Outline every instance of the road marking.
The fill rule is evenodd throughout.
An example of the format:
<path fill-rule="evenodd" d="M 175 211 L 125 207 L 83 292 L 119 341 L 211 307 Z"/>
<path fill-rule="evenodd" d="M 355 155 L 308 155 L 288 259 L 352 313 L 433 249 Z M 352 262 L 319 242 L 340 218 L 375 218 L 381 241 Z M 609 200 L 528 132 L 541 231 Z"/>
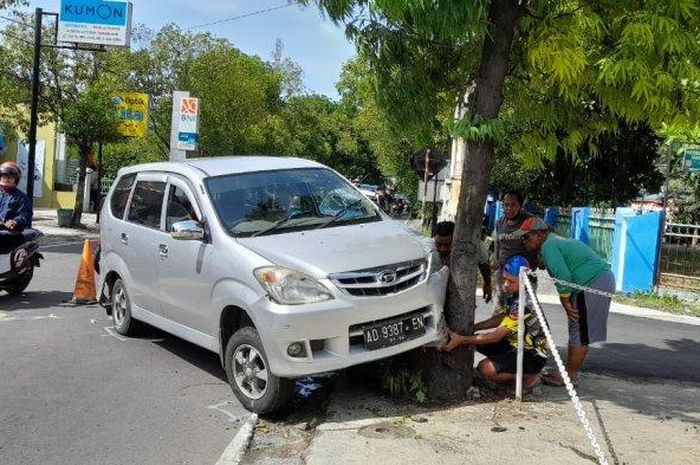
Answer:
<path fill-rule="evenodd" d="M 105 334 L 101 335 L 104 337 L 108 337 L 110 336 L 115 338 L 123 342 L 127 341 L 127 339 L 123 337 L 116 333 L 112 327 L 104 327 L 104 330 L 109 334 Z"/>
<path fill-rule="evenodd" d="M 219 404 L 207 406 L 209 407 L 207 408 L 219 411 L 225 414 L 229 418 L 229 422 L 234 423 L 240 422 L 242 419 L 242 417 L 237 416 L 230 412 L 224 409 L 225 406 L 231 405 L 232 401 L 227 401 Z"/>
<path fill-rule="evenodd" d="M 6 313 L 3 312 L 3 314 L 0 314 L 0 321 L 6 322 L 13 321 L 36 321 L 50 319 L 63 319 L 63 317 L 58 316 L 52 313 L 52 314 L 44 316 L 14 316 L 8 317 Z"/>
<path fill-rule="evenodd" d="M 254 412 L 240 429 L 229 445 L 222 454 L 215 465 L 239 465 L 248 446 L 252 437 L 255 424 L 258 417 Z"/>
<path fill-rule="evenodd" d="M 113 319 L 110 317 L 103 317 L 105 318 L 92 319 L 94 318 L 89 319 L 91 325 L 92 324 L 96 324 L 101 320 L 106 320 L 110 321 Z"/>

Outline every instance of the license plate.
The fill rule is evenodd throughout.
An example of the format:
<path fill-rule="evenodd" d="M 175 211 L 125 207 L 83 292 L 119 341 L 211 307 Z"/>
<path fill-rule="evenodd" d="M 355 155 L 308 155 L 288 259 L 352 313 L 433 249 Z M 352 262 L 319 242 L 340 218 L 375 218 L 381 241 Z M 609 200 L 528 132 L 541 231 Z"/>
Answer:
<path fill-rule="evenodd" d="M 422 315 L 415 316 L 378 324 L 364 329 L 364 344 L 366 349 L 370 350 L 374 350 L 391 346 L 420 337 L 426 333 L 424 318 Z"/>

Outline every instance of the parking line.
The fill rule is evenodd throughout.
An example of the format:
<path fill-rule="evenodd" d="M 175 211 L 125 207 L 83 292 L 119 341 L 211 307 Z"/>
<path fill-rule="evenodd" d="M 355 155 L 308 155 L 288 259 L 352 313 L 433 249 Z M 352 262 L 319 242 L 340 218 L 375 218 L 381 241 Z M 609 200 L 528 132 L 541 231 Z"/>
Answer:
<path fill-rule="evenodd" d="M 252 413 L 247 421 L 242 426 L 227 448 L 224 451 L 218 460 L 215 465 L 239 465 L 243 458 L 245 452 L 252 437 L 255 424 L 258 418 L 257 414 Z"/>
<path fill-rule="evenodd" d="M 122 337 L 115 332 L 112 327 L 104 327 L 104 330 L 109 334 L 103 334 L 104 337 L 111 336 L 123 342 L 127 341 L 127 339 Z"/>

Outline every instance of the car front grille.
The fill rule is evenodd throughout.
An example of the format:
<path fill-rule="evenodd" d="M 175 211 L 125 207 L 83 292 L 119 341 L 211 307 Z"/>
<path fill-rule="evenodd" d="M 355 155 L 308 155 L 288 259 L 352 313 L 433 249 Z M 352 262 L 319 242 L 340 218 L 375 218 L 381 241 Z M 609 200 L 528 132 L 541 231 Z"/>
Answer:
<path fill-rule="evenodd" d="M 414 287 L 425 279 L 427 275 L 427 260 L 421 259 L 396 264 L 361 270 L 334 274 L 329 277 L 338 287 L 349 295 L 363 297 L 391 295 Z"/>

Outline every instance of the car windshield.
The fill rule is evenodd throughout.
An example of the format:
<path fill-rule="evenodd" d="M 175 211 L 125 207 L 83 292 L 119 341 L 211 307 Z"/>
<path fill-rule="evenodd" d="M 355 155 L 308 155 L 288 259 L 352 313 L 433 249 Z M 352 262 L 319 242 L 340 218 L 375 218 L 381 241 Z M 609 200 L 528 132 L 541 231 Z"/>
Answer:
<path fill-rule="evenodd" d="M 268 234 L 275 234 L 302 229 L 313 229 L 319 227 L 335 227 L 347 224 L 382 220 L 370 201 L 339 176 L 330 170 L 322 168 L 306 168 L 235 174 L 215 177 L 206 181 L 208 190 L 220 220 L 230 234 L 239 237 Z"/>

